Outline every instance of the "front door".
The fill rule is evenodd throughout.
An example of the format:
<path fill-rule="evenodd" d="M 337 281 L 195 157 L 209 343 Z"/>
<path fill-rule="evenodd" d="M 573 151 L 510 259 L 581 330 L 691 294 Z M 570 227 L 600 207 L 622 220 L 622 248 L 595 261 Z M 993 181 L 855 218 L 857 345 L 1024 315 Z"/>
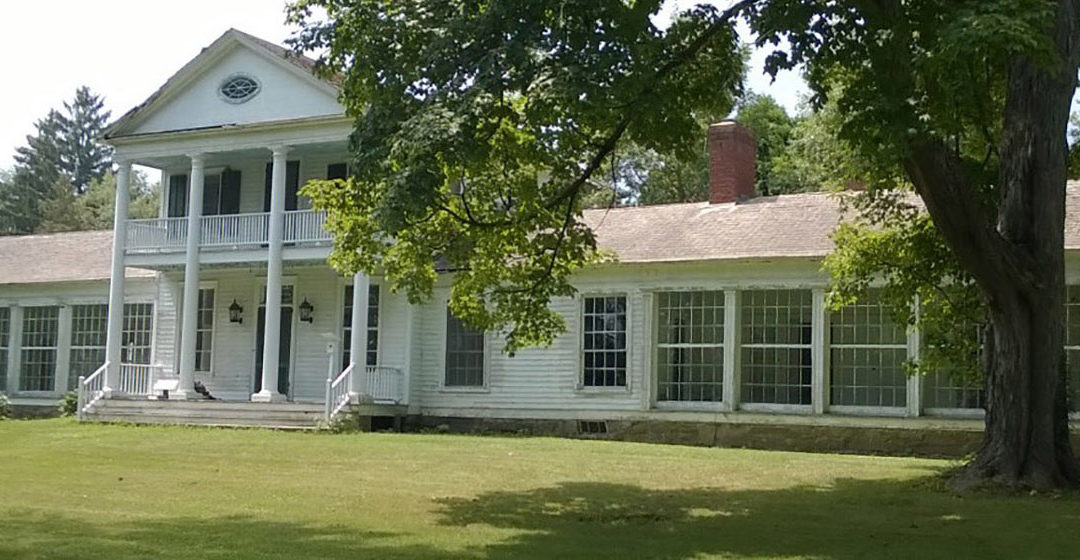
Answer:
<path fill-rule="evenodd" d="M 291 306 L 282 306 L 281 313 L 279 347 L 279 360 L 277 390 L 283 395 L 290 396 L 290 372 L 292 336 L 291 331 L 293 310 Z M 260 306 L 258 311 L 254 385 L 254 393 L 262 390 L 262 367 L 264 344 L 265 322 L 265 306 Z"/>

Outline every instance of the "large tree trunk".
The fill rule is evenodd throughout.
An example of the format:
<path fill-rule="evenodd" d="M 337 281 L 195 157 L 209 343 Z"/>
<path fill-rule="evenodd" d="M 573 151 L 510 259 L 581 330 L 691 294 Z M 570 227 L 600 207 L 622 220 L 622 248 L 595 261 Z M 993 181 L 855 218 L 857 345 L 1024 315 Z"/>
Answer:
<path fill-rule="evenodd" d="M 986 434 L 983 446 L 961 480 L 963 484 L 992 479 L 1008 485 L 1046 489 L 1080 485 L 1080 470 L 1069 441 L 1067 401 L 1063 355 L 1064 300 L 1064 226 L 1067 153 L 1065 134 L 1080 56 L 1080 0 L 1060 0 L 1052 34 L 1060 59 L 1052 63 L 1017 59 L 1010 69 L 1001 149 L 1000 204 L 996 225 L 969 198 L 972 191 L 963 170 L 940 141 L 926 140 L 915 146 L 905 165 L 936 224 L 967 271 L 972 274 L 987 301 L 990 317 L 984 352 L 987 394 Z"/>

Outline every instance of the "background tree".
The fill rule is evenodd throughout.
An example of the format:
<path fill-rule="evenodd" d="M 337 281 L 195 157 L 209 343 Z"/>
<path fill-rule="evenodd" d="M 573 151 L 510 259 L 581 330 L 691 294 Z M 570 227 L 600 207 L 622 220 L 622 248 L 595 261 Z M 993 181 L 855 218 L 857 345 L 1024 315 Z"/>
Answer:
<path fill-rule="evenodd" d="M 771 70 L 805 65 L 810 86 L 822 101 L 835 86 L 841 135 L 870 170 L 866 188 L 899 187 L 896 177 L 907 179 L 922 199 L 937 232 L 986 305 L 987 438 L 967 473 L 974 478 L 1045 488 L 1078 484 L 1080 472 L 1069 443 L 1061 354 L 1063 338 L 1065 133 L 1080 57 L 1080 0 L 915 0 L 908 2 L 785 0 L 744 0 L 723 13 L 699 6 L 662 31 L 651 21 L 662 2 L 606 3 L 579 1 L 383 1 L 301 0 L 289 8 L 291 21 L 303 25 L 295 46 L 323 52 L 322 68 L 343 75 L 343 101 L 355 119 L 355 173 L 345 184 L 322 182 L 306 187 L 318 207 L 329 209 L 328 225 L 335 233 L 334 265 L 347 272 L 382 269 L 394 288 L 405 288 L 414 302 L 431 293 L 438 263 L 454 273 L 450 309 L 476 327 L 507 332 L 508 349 L 548 341 L 565 326 L 547 307 L 552 297 L 573 294 L 568 275 L 594 257 L 595 239 L 580 219 L 580 197 L 593 175 L 624 140 L 664 153 L 703 133 L 697 119 L 726 114 L 737 94 L 741 63 L 732 25 L 735 13 L 748 18 L 762 45 L 790 45 L 769 56 Z"/>
<path fill-rule="evenodd" d="M 756 165 L 756 189 L 759 194 L 765 196 L 807 190 L 803 185 L 782 180 L 790 177 L 778 176 L 774 171 L 777 158 L 785 151 L 790 140 L 795 121 L 771 96 L 751 93 L 742 100 L 737 110 L 736 120 L 753 131 L 757 140 Z"/>
<path fill-rule="evenodd" d="M 85 192 L 77 196 L 66 180 L 60 179 L 54 188 L 54 195 L 45 202 L 42 222 L 36 232 L 40 233 L 93 230 L 109 230 L 113 226 L 116 183 L 115 175 L 109 172 L 99 179 L 93 180 Z M 138 170 L 132 172 L 130 184 L 129 215 L 131 219 L 157 218 L 159 211 L 160 185 L 148 183 L 146 175 Z"/>
<path fill-rule="evenodd" d="M 34 233 L 38 230 L 49 200 L 61 195 L 58 185 L 66 185 L 76 196 L 86 191 L 92 181 L 101 179 L 111 166 L 111 149 L 94 140 L 101 135 L 110 113 L 103 110 L 103 101 L 86 87 L 79 87 L 72 102 L 64 102 L 63 111 L 52 110 L 35 124 L 35 134 L 27 136 L 27 145 L 17 148 L 14 158 L 16 163 L 10 181 L 0 184 L 0 234 Z"/>

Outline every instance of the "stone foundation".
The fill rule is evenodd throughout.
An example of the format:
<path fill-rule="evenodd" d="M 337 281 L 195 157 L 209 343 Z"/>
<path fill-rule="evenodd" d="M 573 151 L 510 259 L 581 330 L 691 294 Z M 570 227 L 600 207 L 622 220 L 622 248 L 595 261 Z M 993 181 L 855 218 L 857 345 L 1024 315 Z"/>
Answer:
<path fill-rule="evenodd" d="M 982 440 L 981 422 L 970 423 L 968 428 L 942 427 L 914 422 L 911 427 L 893 426 L 856 425 L 864 419 L 852 419 L 848 425 L 804 423 L 707 422 L 658 420 L 626 420 L 592 421 L 587 424 L 577 420 L 436 417 L 416 415 L 408 417 L 407 428 L 414 430 L 436 430 L 457 433 L 529 435 L 700 446 L 708 446 L 792 451 L 948 458 L 959 458 L 976 452 Z M 1080 432 L 1073 431 L 1074 446 L 1080 447 Z M 601 424 L 607 432 L 595 433 Z"/>

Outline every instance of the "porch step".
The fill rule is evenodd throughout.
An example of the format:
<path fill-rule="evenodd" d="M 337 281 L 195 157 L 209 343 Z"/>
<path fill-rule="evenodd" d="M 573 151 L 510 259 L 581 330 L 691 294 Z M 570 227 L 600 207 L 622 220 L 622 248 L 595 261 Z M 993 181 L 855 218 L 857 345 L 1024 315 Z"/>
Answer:
<path fill-rule="evenodd" d="M 227 401 L 156 401 L 136 399 L 106 399 L 97 402 L 86 414 L 86 419 L 93 421 L 117 421 L 147 424 L 170 424 L 224 426 L 263 427 L 281 429 L 317 429 L 323 417 L 324 407 L 320 404 L 231 402 Z"/>

